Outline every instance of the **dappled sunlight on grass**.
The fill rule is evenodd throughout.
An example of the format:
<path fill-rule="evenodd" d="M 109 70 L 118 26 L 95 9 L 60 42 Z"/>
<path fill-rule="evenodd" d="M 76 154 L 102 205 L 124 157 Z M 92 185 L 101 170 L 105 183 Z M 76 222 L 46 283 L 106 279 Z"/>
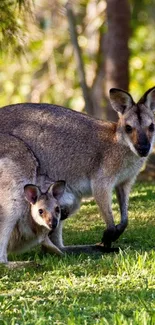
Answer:
<path fill-rule="evenodd" d="M 39 248 L 35 249 L 31 252 L 14 257 L 17 260 L 30 260 L 34 261 L 34 265 L 26 266 L 16 269 L 10 270 L 4 266 L 0 266 L 0 324 L 43 325 L 49 324 L 62 325 L 155 325 L 155 247 L 154 240 L 155 236 L 154 207 L 154 200 L 155 186 L 152 184 L 136 184 L 130 197 L 129 214 L 129 224 L 127 229 L 122 235 L 115 245 L 121 247 L 120 254 L 94 255 L 89 256 L 85 254 L 77 255 L 65 255 L 61 258 L 57 256 L 44 255 Z M 94 201 L 85 201 L 77 215 L 64 222 L 64 239 L 66 244 L 82 244 L 98 242 L 101 238 L 105 226 Z M 113 210 L 116 217 L 116 222 L 119 222 L 119 211 L 114 194 Z"/>

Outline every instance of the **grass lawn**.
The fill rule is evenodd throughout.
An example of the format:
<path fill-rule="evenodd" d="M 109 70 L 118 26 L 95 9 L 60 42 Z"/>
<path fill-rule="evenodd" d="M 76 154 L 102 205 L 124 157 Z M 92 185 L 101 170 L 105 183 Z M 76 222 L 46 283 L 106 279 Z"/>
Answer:
<path fill-rule="evenodd" d="M 0 324 L 20 325 L 49 325 L 47 324 L 56 325 L 105 325 L 155 325 L 155 185 L 148 183 L 143 184 L 138 183 L 134 188 L 130 196 L 129 217 L 129 224 L 127 229 L 118 241 L 117 245 L 122 248 L 119 254 L 89 256 L 84 254 L 79 256 L 65 256 L 62 258 L 55 256 L 43 256 L 39 248 L 29 253 L 16 257 L 16 260 L 33 260 L 37 263 L 31 266 L 25 266 L 12 270 L 0 265 Z M 94 243 L 100 241 L 104 226 L 94 201 L 83 203 L 79 213 L 65 222 L 64 237 L 65 244 L 79 244 Z M 113 210 L 118 223 L 119 217 L 118 206 L 114 195 L 113 206 Z"/>

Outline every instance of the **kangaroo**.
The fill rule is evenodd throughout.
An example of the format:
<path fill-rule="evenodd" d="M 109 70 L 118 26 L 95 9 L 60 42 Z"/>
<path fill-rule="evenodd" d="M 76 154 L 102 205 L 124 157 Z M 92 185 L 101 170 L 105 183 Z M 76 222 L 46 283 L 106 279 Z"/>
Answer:
<path fill-rule="evenodd" d="M 111 247 L 111 243 L 117 240 L 124 231 L 128 223 L 128 204 L 129 194 L 136 177 L 147 158 L 151 150 L 155 131 L 153 110 L 155 110 L 155 86 L 146 92 L 140 100 L 136 104 L 129 93 L 123 90 L 112 88 L 110 91 L 110 99 L 112 107 L 118 114 L 118 123 L 107 122 L 93 118 L 85 114 L 70 110 L 59 106 L 47 104 L 37 104 L 27 103 L 7 106 L 0 110 L 1 132 L 9 133 L 21 139 L 31 150 L 35 156 L 39 164 L 39 173 L 46 176 L 55 181 L 62 179 L 66 180 L 67 185 L 64 193 L 60 199 L 61 213 L 61 221 L 55 231 L 49 235 L 52 242 L 63 251 L 67 251 L 68 248 L 63 247 L 62 232 L 62 228 L 63 220 L 74 213 L 80 207 L 81 199 L 88 196 L 93 195 L 103 218 L 106 224 L 106 228 L 103 234 L 102 242 L 105 248 Z M 116 189 L 117 196 L 120 209 L 121 220 L 119 224 L 115 225 L 114 218 L 111 205 L 113 189 Z M 72 251 L 77 250 L 73 246 Z"/>
<path fill-rule="evenodd" d="M 11 234 L 8 245 L 7 249 L 8 253 L 12 252 L 19 253 L 29 250 L 35 246 L 41 244 L 47 248 L 53 253 L 59 254 L 61 255 L 62 253 L 50 240 L 48 236 L 49 232 L 54 230 L 57 226 L 59 222 L 60 218 L 60 207 L 57 199 L 61 196 L 64 190 L 65 182 L 59 181 L 51 185 L 46 193 L 41 192 L 38 186 L 30 184 L 24 185 L 24 194 L 26 199 L 29 203 L 27 207 L 27 211 L 23 217 L 18 220 Z"/>
<path fill-rule="evenodd" d="M 0 263 L 7 263 L 7 251 L 11 252 L 15 251 L 16 252 L 26 250 L 41 242 L 43 246 L 48 247 L 48 250 L 61 255 L 61 251 L 50 240 L 47 235 L 51 230 L 53 231 L 58 225 L 60 217 L 60 208 L 59 199 L 63 194 L 65 187 L 65 181 L 60 181 L 54 182 L 47 190 L 47 183 L 46 185 L 46 192 L 42 193 L 38 186 L 43 186 L 44 180 L 38 173 L 39 166 L 37 160 L 30 149 L 25 144 L 23 141 L 11 135 L 0 133 Z"/>

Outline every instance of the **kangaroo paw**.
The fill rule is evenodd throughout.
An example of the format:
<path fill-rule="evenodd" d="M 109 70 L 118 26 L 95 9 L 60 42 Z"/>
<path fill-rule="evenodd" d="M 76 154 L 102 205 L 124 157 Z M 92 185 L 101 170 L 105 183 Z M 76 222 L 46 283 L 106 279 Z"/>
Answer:
<path fill-rule="evenodd" d="M 111 245 L 113 241 L 114 243 L 120 236 L 123 231 L 120 230 L 118 226 L 114 226 L 112 227 L 111 227 L 105 230 L 103 234 L 102 240 L 102 244 L 103 243 L 105 248 L 110 249 L 111 249 Z"/>

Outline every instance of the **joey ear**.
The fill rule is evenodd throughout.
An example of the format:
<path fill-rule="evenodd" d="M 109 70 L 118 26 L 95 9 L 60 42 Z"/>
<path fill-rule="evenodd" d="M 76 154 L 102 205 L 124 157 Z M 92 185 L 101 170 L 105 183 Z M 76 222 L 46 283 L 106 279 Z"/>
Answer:
<path fill-rule="evenodd" d="M 40 195 L 40 191 L 38 187 L 32 184 L 27 184 L 29 185 L 24 186 L 24 191 L 25 197 L 28 202 L 32 204 L 35 204 L 38 199 L 39 195 Z"/>
<path fill-rule="evenodd" d="M 50 187 L 49 186 L 48 193 L 52 193 L 53 197 L 56 199 L 60 199 L 60 198 L 63 194 L 65 189 L 66 183 L 65 181 L 58 181 L 54 182 Z"/>
<path fill-rule="evenodd" d="M 111 88 L 110 91 L 110 101 L 113 108 L 118 113 L 124 114 L 125 112 L 133 106 L 134 102 L 130 94 L 127 92 L 123 90 L 115 88 Z"/>
<path fill-rule="evenodd" d="M 143 104 L 153 111 L 155 111 L 155 87 L 150 88 L 148 91 L 147 90 L 139 101 L 138 104 Z"/>

